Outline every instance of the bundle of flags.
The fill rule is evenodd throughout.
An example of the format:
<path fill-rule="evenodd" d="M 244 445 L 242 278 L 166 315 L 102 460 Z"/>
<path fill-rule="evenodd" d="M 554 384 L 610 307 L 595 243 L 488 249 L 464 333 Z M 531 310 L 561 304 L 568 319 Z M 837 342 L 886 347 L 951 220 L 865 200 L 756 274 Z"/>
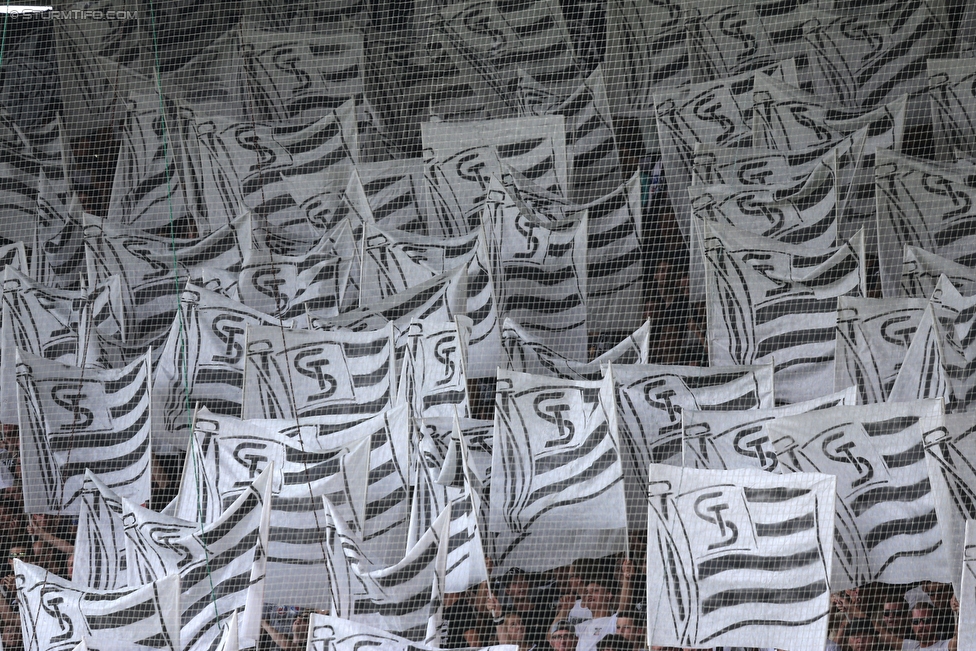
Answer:
<path fill-rule="evenodd" d="M 669 647 L 759 646 L 805 651 L 824 647 L 830 592 L 869 583 L 947 582 L 962 590 L 962 629 L 976 630 L 976 447 L 974 443 L 976 272 L 976 69 L 974 19 L 955 24 L 944 1 L 739 3 L 730 0 L 455 2 L 403 4 L 357 2 L 140 5 L 138 12 L 106 0 L 120 20 L 91 20 L 69 3 L 56 21 L 6 17 L 0 84 L 0 424 L 18 426 L 25 512 L 78 518 L 71 581 L 16 562 L 24 646 L 39 651 L 144 647 L 235 651 L 255 644 L 264 603 L 314 608 L 307 648 L 436 649 L 442 643 L 444 599 L 512 569 L 541 573 L 580 559 L 629 553 L 632 534 L 648 536 L 648 644 Z M 692 316 L 669 324 L 645 315 L 656 240 L 673 220 L 688 271 L 684 299 L 701 306 L 708 367 L 650 364 L 665 325 L 687 334 Z M 178 494 L 168 506 L 152 502 L 153 459 L 185 454 Z M 650 151 L 667 182 L 667 205 L 649 200 L 655 182 L 632 159 Z M 907 147 L 911 134 L 932 132 L 930 160 Z"/>

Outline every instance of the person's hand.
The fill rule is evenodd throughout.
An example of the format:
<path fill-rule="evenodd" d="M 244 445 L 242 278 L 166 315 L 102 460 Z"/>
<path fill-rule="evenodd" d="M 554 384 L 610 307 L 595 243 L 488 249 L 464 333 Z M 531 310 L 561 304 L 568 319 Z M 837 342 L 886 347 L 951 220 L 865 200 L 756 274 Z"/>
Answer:
<path fill-rule="evenodd" d="M 620 568 L 622 582 L 630 582 L 635 574 L 635 569 L 634 565 L 630 559 L 626 559 L 622 561 Z"/>
<path fill-rule="evenodd" d="M 492 616 L 492 617 L 497 619 L 501 614 L 501 608 L 500 604 L 494 594 L 489 593 L 487 600 L 488 609 Z"/>
<path fill-rule="evenodd" d="M 949 602 L 951 610 L 958 615 L 960 610 L 960 604 L 955 594 L 954 593 Z"/>

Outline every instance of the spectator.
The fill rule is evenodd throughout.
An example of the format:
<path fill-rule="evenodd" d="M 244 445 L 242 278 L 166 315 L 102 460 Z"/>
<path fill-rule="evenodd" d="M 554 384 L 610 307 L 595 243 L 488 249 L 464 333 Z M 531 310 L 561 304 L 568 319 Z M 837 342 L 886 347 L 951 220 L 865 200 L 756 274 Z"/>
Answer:
<path fill-rule="evenodd" d="M 621 636 L 630 643 L 627 651 L 636 651 L 644 647 L 646 643 L 645 617 L 643 613 L 635 610 L 627 610 L 619 613 L 617 617 L 616 628 L 616 634 Z"/>
<path fill-rule="evenodd" d="M 616 612 L 620 595 L 620 589 L 616 578 L 608 576 L 592 579 L 586 586 L 582 602 L 582 606 L 589 609 L 593 615 L 592 619 L 577 625 L 576 632 L 578 638 L 577 651 L 595 651 L 597 643 L 605 636 L 616 633 Z"/>
<path fill-rule="evenodd" d="M 501 621 L 496 627 L 496 632 L 499 645 L 507 644 L 512 645 L 517 645 L 520 651 L 530 651 L 536 648 L 536 645 L 529 645 L 526 636 L 526 629 L 518 612 L 511 611 L 502 616 Z"/>
<path fill-rule="evenodd" d="M 874 624 L 868 618 L 859 618 L 851 621 L 848 625 L 846 630 L 847 640 L 851 651 L 878 651 L 880 642 L 880 638 Z"/>
<path fill-rule="evenodd" d="M 879 633 L 879 640 L 880 648 L 890 651 L 901 651 L 905 640 L 911 635 L 911 611 L 908 604 L 903 595 L 895 593 L 889 593 L 884 597 L 876 624 L 876 628 Z"/>
<path fill-rule="evenodd" d="M 549 635 L 549 641 L 550 645 L 554 651 L 575 651 L 578 641 L 575 630 L 575 625 L 567 620 L 558 620 L 553 626 Z"/>
<path fill-rule="evenodd" d="M 447 635 L 443 644 L 444 648 L 482 647 L 494 644 L 494 629 L 490 612 L 491 597 L 486 581 L 466 591 L 459 600 L 444 610 L 444 618 L 447 623 Z"/>
<path fill-rule="evenodd" d="M 509 572 L 504 592 L 506 610 L 520 615 L 520 623 L 524 626 L 527 645 L 532 647 L 544 645 L 550 622 L 553 620 L 551 609 L 534 595 L 529 577 L 525 572 L 516 569 Z"/>
<path fill-rule="evenodd" d="M 905 640 L 902 647 L 903 651 L 955 651 L 957 637 L 945 638 L 939 634 L 940 614 L 933 604 L 923 601 L 919 601 L 912 610 L 911 625 L 915 640 Z"/>
<path fill-rule="evenodd" d="M 596 647 L 597 651 L 632 651 L 631 643 L 625 638 L 618 634 L 612 634 L 606 636 L 598 642 Z"/>

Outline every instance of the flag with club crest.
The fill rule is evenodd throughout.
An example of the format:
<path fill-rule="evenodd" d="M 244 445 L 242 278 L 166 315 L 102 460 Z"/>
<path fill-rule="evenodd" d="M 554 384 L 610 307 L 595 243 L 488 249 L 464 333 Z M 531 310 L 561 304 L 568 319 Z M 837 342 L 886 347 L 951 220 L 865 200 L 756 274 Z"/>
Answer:
<path fill-rule="evenodd" d="M 266 594 L 268 600 L 319 608 L 327 606 L 321 587 L 327 580 L 325 564 L 325 513 L 321 497 L 327 495 L 352 528 L 364 538 L 363 550 L 370 562 L 392 563 L 399 559 L 405 544 L 409 517 L 408 478 L 409 412 L 403 405 L 353 427 L 329 417 L 307 418 L 298 423 L 293 420 L 243 420 L 200 412 L 195 419 L 194 446 L 188 454 L 178 501 L 172 515 L 187 520 L 211 523 L 265 467 L 274 462 L 272 482 L 271 526 Z"/>
<path fill-rule="evenodd" d="M 740 468 L 753 468 L 776 473 L 781 472 L 774 447 L 766 431 L 766 424 L 780 417 L 796 415 L 825 408 L 843 405 L 856 405 L 858 396 L 854 386 L 844 390 L 812 400 L 774 408 L 731 411 L 702 411 L 691 409 L 682 409 L 682 467 L 706 470 L 730 470 Z"/>
<path fill-rule="evenodd" d="M 874 581 L 901 583 L 926 580 L 950 582 L 948 557 L 937 507 L 938 496 L 933 489 L 923 443 L 944 426 L 943 407 L 939 399 L 881 405 L 841 406 L 778 419 L 767 424 L 767 431 L 784 472 L 822 472 L 837 476 L 837 508 L 835 514 L 834 559 L 830 589 L 840 590 Z"/>
<path fill-rule="evenodd" d="M 99 225 L 92 221 L 84 226 L 89 287 L 108 280 L 113 275 L 120 276 L 123 313 L 126 317 L 124 327 L 125 338 L 123 352 L 129 362 L 151 345 L 159 354 L 176 316 L 180 292 L 195 267 L 211 267 L 239 271 L 246 245 L 242 234 L 246 231 L 248 219 L 243 217 L 204 237 L 189 239 L 174 239 L 168 236 L 132 233 L 106 225 Z"/>
<path fill-rule="evenodd" d="M 621 365 L 646 364 L 648 360 L 650 340 L 650 320 L 646 321 L 640 328 L 612 348 L 590 362 L 583 362 L 567 359 L 551 349 L 510 319 L 505 319 L 502 331 L 502 341 L 507 359 L 508 370 L 573 380 L 598 380 L 603 377 L 604 369 L 607 364 Z"/>
<path fill-rule="evenodd" d="M 968 267 L 976 265 L 973 249 L 976 240 L 972 234 L 976 197 L 976 190 L 970 186 L 971 171 L 965 168 L 956 168 L 887 151 L 879 151 L 876 162 L 878 248 L 882 290 L 886 298 L 901 296 L 901 274 L 905 247 L 911 245 Z"/>
<path fill-rule="evenodd" d="M 582 361 L 586 358 L 588 221 L 586 212 L 556 220 L 521 206 L 508 191 L 494 184 L 483 217 L 502 317 L 514 320 L 552 349 L 567 358 Z"/>
<path fill-rule="evenodd" d="M 478 226 L 491 172 L 504 164 L 523 174 L 542 187 L 564 197 L 568 196 L 569 164 L 566 146 L 565 119 L 560 115 L 501 119 L 465 123 L 423 122 L 422 132 L 427 168 L 426 176 L 432 203 L 428 208 L 428 235 L 435 237 L 455 237 L 466 234 Z"/>
<path fill-rule="evenodd" d="M 95 590 L 113 590 L 127 587 L 128 581 L 126 562 L 122 498 L 87 469 L 80 500 L 80 508 L 75 542 L 72 581 L 78 585 Z"/>
<path fill-rule="evenodd" d="M 373 626 L 413 640 L 439 647 L 445 576 L 449 541 L 450 509 L 444 509 L 419 540 L 406 551 L 401 560 L 386 567 L 371 566 L 361 551 L 361 538 L 348 528 L 327 498 L 323 498 L 327 509 L 333 514 L 331 520 L 333 545 L 329 548 L 331 573 L 332 611 L 343 618 Z"/>
<path fill-rule="evenodd" d="M 467 295 L 468 280 L 465 268 L 460 267 L 435 276 L 429 280 L 408 290 L 369 306 L 345 312 L 336 317 L 322 317 L 310 314 L 309 325 L 312 330 L 345 330 L 358 332 L 382 329 L 393 323 L 395 336 L 405 332 L 412 320 L 450 321 L 458 315 L 464 315 Z"/>
<path fill-rule="evenodd" d="M 815 651 L 824 647 L 830 604 L 833 526 L 830 520 L 835 508 L 835 477 L 818 473 L 774 474 L 755 469 L 703 470 L 651 465 L 652 482 L 648 494 L 648 621 L 648 644 L 668 647 L 759 644 L 771 647 L 787 647 L 794 651 Z"/>
<path fill-rule="evenodd" d="M 109 201 L 108 214 L 103 223 L 119 229 L 132 229 L 152 231 L 169 227 L 172 223 L 187 220 L 197 226 L 186 202 L 187 193 L 184 189 L 184 149 L 180 128 L 175 128 L 175 108 L 168 98 L 162 98 L 152 86 L 132 91 L 125 101 L 117 164 Z M 208 224 L 204 224 L 205 232 L 209 232 Z"/>
<path fill-rule="evenodd" d="M 180 312 L 174 320 L 166 343 L 157 363 L 153 380 L 153 449 L 159 451 L 185 450 L 188 444 L 194 411 L 199 404 L 214 413 L 240 416 L 243 400 L 245 337 L 247 327 L 258 325 L 284 327 L 278 320 L 218 294 L 187 283 L 180 299 Z"/>
<path fill-rule="evenodd" d="M 892 11 L 880 4 L 845 12 L 820 12 L 803 26 L 808 55 L 814 72 L 813 79 L 816 95 L 850 109 L 870 110 L 902 94 L 920 94 L 927 86 L 926 63 L 929 58 L 942 55 L 951 42 L 946 5 L 939 3 L 920 3 L 905 6 L 902 11 Z M 924 114 L 925 103 L 920 96 L 918 104 L 921 114 L 914 118 L 919 124 L 928 122 L 928 116 Z M 870 33 L 870 44 L 862 37 Z"/>
<path fill-rule="evenodd" d="M 465 317 L 455 317 L 454 322 L 413 321 L 405 333 L 406 351 L 401 370 L 401 379 L 398 383 L 398 404 L 410 404 L 415 418 L 449 417 L 456 413 L 464 417 L 469 416 L 469 401 L 467 389 L 467 353 L 470 336 L 470 321 Z"/>
<path fill-rule="evenodd" d="M 472 321 L 469 372 L 471 377 L 485 377 L 494 374 L 500 349 L 498 337 L 498 303 L 485 234 L 481 227 L 463 236 L 448 239 L 434 238 L 384 229 L 368 224 L 364 229 L 360 305 L 367 308 L 387 299 L 397 296 L 448 271 L 464 268 L 467 279 L 467 294 L 465 312 Z"/>
<path fill-rule="evenodd" d="M 837 309 L 837 328 L 835 358 L 834 388 L 857 387 L 860 404 L 882 403 L 887 400 L 925 310 L 927 300 L 919 298 L 879 299 L 852 297 L 839 297 Z"/>
<path fill-rule="evenodd" d="M 14 560 L 14 573 L 19 576 L 17 596 L 19 606 L 24 647 L 38 651 L 61 648 L 70 649 L 83 642 L 92 648 L 113 651 L 127 651 L 136 646 L 177 651 L 182 649 L 180 641 L 180 576 L 174 573 L 147 585 L 113 590 L 92 590 L 57 576 L 42 568 L 18 560 Z"/>
<path fill-rule="evenodd" d="M 969 57 L 954 59 L 929 59 L 927 63 L 928 83 L 928 93 L 933 131 L 933 152 L 939 160 L 951 160 L 954 151 L 969 155 L 976 155 L 976 131 L 974 131 L 974 117 L 976 117 L 976 94 L 973 83 L 976 78 L 976 61 Z"/>
<path fill-rule="evenodd" d="M 180 576 L 180 593 L 181 646 L 186 651 L 210 649 L 220 636 L 222 626 L 231 618 L 240 619 L 239 634 L 242 639 L 256 641 L 260 631 L 260 621 L 263 604 L 270 517 L 272 466 L 268 466 L 251 484 L 246 487 L 215 521 L 207 525 L 165 516 L 123 499 L 123 518 L 125 525 L 128 586 L 146 585 L 173 574 Z"/>
<path fill-rule="evenodd" d="M 462 75 L 483 101 L 490 116 L 498 118 L 514 115 L 517 110 L 517 77 L 520 69 L 539 80 L 553 93 L 566 96 L 582 81 L 571 39 L 563 19 L 561 5 L 554 0 L 535 0 L 515 5 L 507 4 L 485 3 L 480 0 L 465 1 L 439 7 L 431 20 L 433 36 L 454 61 Z M 486 41 L 483 36 L 487 32 L 494 35 L 492 40 Z"/>
<path fill-rule="evenodd" d="M 748 72 L 732 77 L 655 91 L 654 102 L 663 167 L 667 172 L 668 194 L 679 228 L 691 247 L 700 247 L 700 241 L 693 227 L 688 189 L 691 185 L 695 146 L 700 143 L 732 148 L 752 146 L 753 83 L 757 73 Z M 796 72 L 792 59 L 764 70 L 782 77 L 787 84 L 796 84 Z M 702 269 L 696 266 L 689 269 L 690 295 L 693 300 L 699 300 L 703 293 Z"/>
<path fill-rule="evenodd" d="M 839 226 L 839 237 L 849 239 L 858 229 L 865 228 L 873 247 L 875 223 L 875 189 L 874 177 L 875 155 L 879 149 L 889 148 L 894 151 L 900 150 L 908 113 L 907 97 L 893 98 L 886 104 L 868 111 L 846 109 L 766 75 L 757 74 L 753 97 L 755 106 L 752 123 L 753 135 L 753 146 L 791 152 L 815 151 L 867 127 L 868 129 L 861 155 L 857 160 L 852 181 L 844 202 L 844 211 Z"/>
<path fill-rule="evenodd" d="M 960 579 L 964 580 L 966 551 L 969 537 L 966 532 L 967 522 L 976 519 L 976 433 L 971 417 L 964 414 L 946 414 L 945 419 L 945 429 L 929 432 L 924 442 L 932 489 L 936 496 L 936 506 L 943 534 L 952 580 L 956 593 L 960 595 Z"/>
<path fill-rule="evenodd" d="M 614 382 L 619 438 L 622 453 L 627 500 L 627 517 L 630 528 L 636 530 L 645 526 L 647 513 L 644 495 L 649 482 L 647 469 L 651 463 L 680 466 L 682 459 L 682 431 L 681 414 L 684 409 L 733 411 L 774 408 L 773 365 L 705 368 L 657 365 L 612 365 L 607 374 Z"/>
<path fill-rule="evenodd" d="M 108 370 L 74 367 L 18 351 L 17 372 L 21 461 L 25 491 L 25 509 L 27 513 L 78 514 L 87 469 L 121 496 L 146 504 L 150 499 L 151 441 L 150 409 L 151 397 L 151 366 L 150 351 L 124 368 Z"/>
<path fill-rule="evenodd" d="M 118 366 L 117 361 L 103 355 L 98 342 L 103 338 L 121 338 L 123 323 L 120 286 L 117 278 L 110 279 L 89 291 L 60 290 L 37 283 L 10 265 L 4 269 L 2 320 L 0 327 L 0 421 L 13 424 L 18 422 L 16 370 L 16 356 L 18 350 L 73 366 L 108 367 Z"/>
<path fill-rule="evenodd" d="M 611 377 L 597 382 L 572 381 L 499 370 L 496 389 L 495 424 L 492 464 L 492 483 L 489 529 L 494 539 L 496 568 L 517 567 L 526 571 L 544 571 L 577 558 L 603 556 L 619 551 L 626 542 L 627 526 L 623 474 Z"/>
<path fill-rule="evenodd" d="M 965 296 L 976 294 L 976 270 L 932 253 L 916 246 L 905 245 L 902 265 L 901 288 L 904 296 L 922 299 L 931 298 L 940 277 L 944 276 Z"/>
<path fill-rule="evenodd" d="M 860 296 L 865 286 L 864 239 L 861 233 L 837 247 L 822 249 L 783 243 L 720 224 L 704 222 L 709 358 L 711 365 L 758 364 L 774 362 L 777 402 L 788 403 L 811 399 L 823 393 L 822 387 L 833 386 L 838 297 L 846 295 Z"/>
<path fill-rule="evenodd" d="M 566 121 L 566 134 L 567 154 L 571 162 L 569 199 L 579 203 L 587 203 L 609 194 L 619 186 L 623 180 L 602 68 L 599 64 L 585 81 L 567 98 L 547 96 L 544 88 L 526 72 L 522 71 L 519 80 L 519 86 L 540 87 L 544 98 L 537 102 L 520 102 L 520 113 L 537 115 L 550 114 L 563 115 Z"/>
<path fill-rule="evenodd" d="M 393 407 L 396 396 L 396 374 L 393 325 L 389 324 L 380 330 L 357 332 L 339 330 L 329 331 L 288 330 L 272 326 L 247 326 L 245 362 L 243 418 L 300 418 L 324 415 L 345 416 L 351 424 Z"/>

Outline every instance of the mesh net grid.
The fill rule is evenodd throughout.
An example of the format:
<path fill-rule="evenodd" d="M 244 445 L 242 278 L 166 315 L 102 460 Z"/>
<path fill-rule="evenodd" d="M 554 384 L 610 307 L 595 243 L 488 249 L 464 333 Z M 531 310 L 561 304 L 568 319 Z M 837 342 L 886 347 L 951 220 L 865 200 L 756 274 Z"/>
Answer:
<path fill-rule="evenodd" d="M 354 0 L 293 1 L 95 0 L 52 6 L 10 5 L 0 5 L 0 536 L 0 641 L 4 650 L 321 651 L 479 649 L 502 651 L 778 650 L 787 651 L 976 651 L 976 348 L 976 2 L 969 0 Z"/>

